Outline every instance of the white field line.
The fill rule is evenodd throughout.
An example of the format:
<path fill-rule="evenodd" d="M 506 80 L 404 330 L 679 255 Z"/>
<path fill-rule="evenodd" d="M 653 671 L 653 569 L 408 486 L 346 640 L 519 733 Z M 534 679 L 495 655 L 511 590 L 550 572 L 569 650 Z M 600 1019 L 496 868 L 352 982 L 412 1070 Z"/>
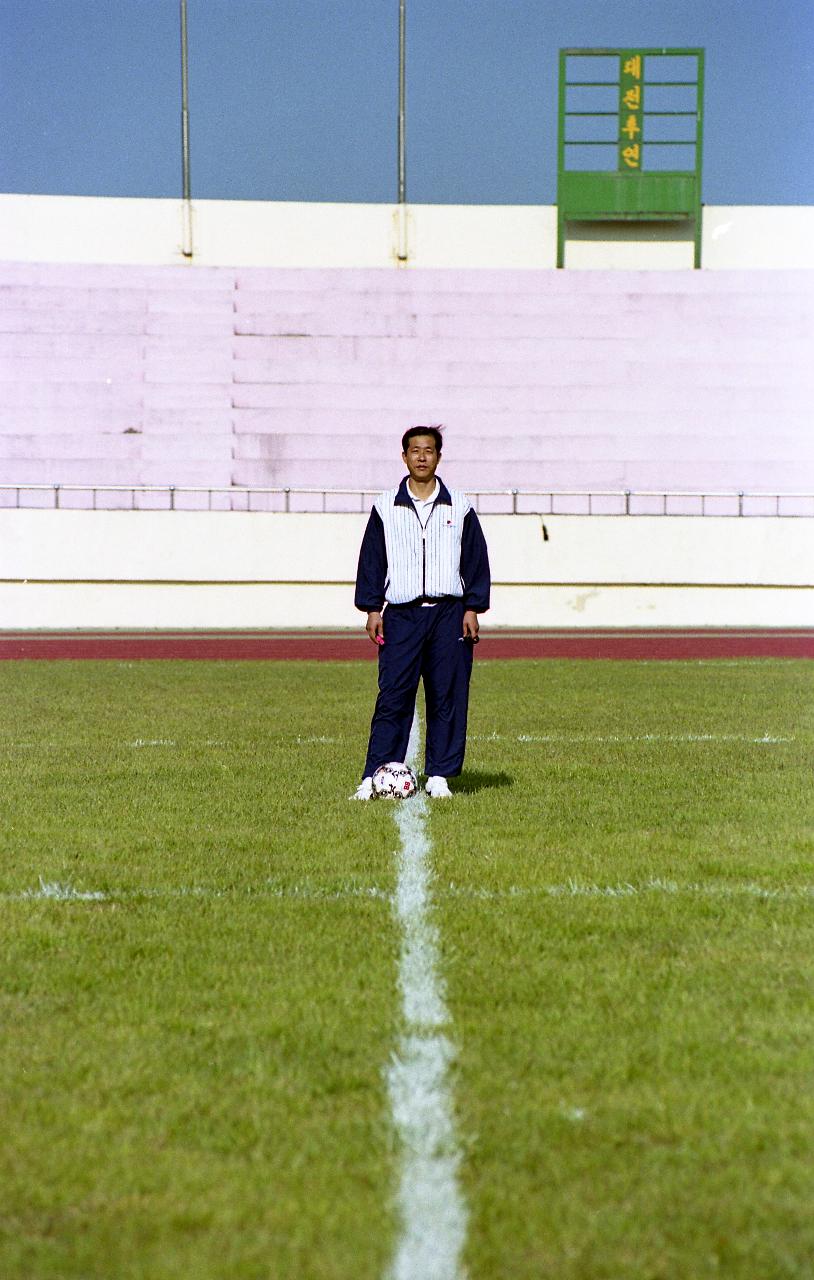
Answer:
<path fill-rule="evenodd" d="M 67 901 L 105 901 L 109 900 L 109 895 L 103 891 L 86 891 L 78 890 L 68 883 L 46 882 L 40 877 L 39 888 L 35 890 L 26 890 L 18 894 L 4 894 L 3 899 L 8 900 L 49 900 L 62 902 Z"/>
<path fill-rule="evenodd" d="M 694 733 L 646 734 L 598 734 L 557 732 L 538 734 L 505 735 L 494 732 L 486 734 L 469 734 L 470 740 L 491 741 L 515 741 L 522 744 L 540 743 L 589 744 L 617 743 L 624 744 L 641 742 L 650 743 L 694 743 L 739 742 L 765 745 L 794 742 L 795 738 L 770 735 L 754 736 L 743 734 Z"/>
<path fill-rule="evenodd" d="M 430 917 L 430 844 L 427 827 L 427 798 L 421 791 L 413 800 L 399 802 L 394 812 L 402 843 L 397 856 L 397 882 L 392 906 L 402 931 L 399 975 L 405 1031 L 386 1074 L 394 1122 L 403 1152 L 397 1199 L 401 1229 L 390 1273 L 392 1280 L 459 1280 L 463 1275 L 461 1257 L 466 1235 L 467 1214 L 459 1183 L 460 1151 L 456 1137 L 448 1069 L 456 1052 L 445 1031 L 450 1022 L 440 973 L 438 935 Z M 407 758 L 414 768 L 418 751 L 418 719 L 415 715 Z"/>
<path fill-rule="evenodd" d="M 623 882 L 612 884 L 570 881 L 564 883 L 532 886 L 511 885 L 500 889 L 452 883 L 434 886 L 434 897 L 501 902 L 532 898 L 575 898 L 624 899 L 657 895 L 733 899 L 742 898 L 781 902 L 806 902 L 814 905 L 814 884 L 768 886 L 753 882 L 682 882 L 653 878 L 639 883 Z M 116 902 L 196 898 L 233 900 L 237 898 L 286 901 L 335 902 L 363 899 L 392 905 L 393 896 L 387 888 L 374 885 L 343 884 L 333 889 L 309 883 L 281 885 L 270 882 L 255 887 L 220 889 L 203 885 L 160 889 L 112 890 L 91 891 L 79 889 L 67 882 L 48 882 L 41 878 L 38 887 L 15 892 L 0 892 L 0 902 L 50 901 L 55 902 Z"/>
<path fill-rule="evenodd" d="M 741 898 L 788 902 L 792 901 L 814 903 L 814 884 L 794 886 L 765 886 L 754 882 L 728 883 L 678 882 L 654 878 L 637 884 L 622 882 L 612 885 L 574 881 L 558 884 L 535 886 L 511 886 L 505 889 L 491 890 L 485 887 L 458 885 L 451 883 L 441 890 L 439 895 L 473 900 L 496 901 L 537 897 L 568 898 L 624 899 L 654 895 L 701 897 L 715 899 L 732 899 Z"/>
<path fill-rule="evenodd" d="M 469 733 L 469 741 L 503 741 L 524 744 L 547 743 L 555 744 L 704 743 L 747 743 L 765 745 L 792 743 L 799 740 L 794 736 L 784 736 L 766 733 L 762 735 L 706 732 L 668 733 L 589 733 L 557 732 L 506 734 L 493 731 L 486 733 Z M 156 738 L 130 740 L 122 744 L 130 749 L 210 747 L 241 749 L 244 745 L 238 740 L 207 739 L 183 741 Z M 301 747 L 316 747 L 341 744 L 351 741 L 350 735 L 322 735 L 270 736 L 274 742 L 292 742 Z M 73 750 L 78 744 L 5 739 L 0 738 L 0 750 Z"/>
<path fill-rule="evenodd" d="M 38 887 L 15 892 L 0 893 L 0 901 L 55 901 L 60 902 L 97 901 L 114 902 L 193 898 L 233 900 L 237 898 L 271 900 L 299 900 L 332 902 L 359 899 L 377 900 L 385 904 L 392 904 L 392 893 L 386 888 L 374 885 L 359 885 L 346 883 L 335 889 L 307 883 L 287 885 L 280 885 L 270 881 L 256 887 L 220 889 L 204 885 L 181 886 L 166 888 L 119 889 L 92 891 L 78 889 L 69 882 L 49 882 L 40 876 Z"/>

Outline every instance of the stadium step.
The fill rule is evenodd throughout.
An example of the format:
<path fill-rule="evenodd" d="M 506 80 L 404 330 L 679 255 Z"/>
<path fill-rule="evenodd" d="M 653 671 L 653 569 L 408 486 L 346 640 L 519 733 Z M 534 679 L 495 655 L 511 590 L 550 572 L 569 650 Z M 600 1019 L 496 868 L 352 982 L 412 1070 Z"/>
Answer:
<path fill-rule="evenodd" d="M 723 433 L 636 435 L 606 431 L 602 433 L 584 433 L 579 436 L 579 465 L 587 465 L 592 461 L 618 457 L 622 451 L 628 463 L 725 463 L 734 445 L 741 448 L 745 457 L 763 466 L 778 463 L 795 465 L 802 461 L 814 461 L 814 434 L 802 444 L 796 436 L 770 436 L 764 433 L 749 437 Z M 451 433 L 444 447 L 443 458 L 445 466 L 464 462 L 481 464 L 496 453 L 499 461 L 513 464 L 517 470 L 527 465 L 548 464 L 566 457 L 575 439 L 566 432 L 541 433 L 515 434 L 500 439 L 497 451 L 493 434 L 481 436 L 468 433 Z M 278 432 L 274 433 L 237 433 L 233 438 L 234 457 L 239 460 L 281 463 L 299 461 L 336 464 L 336 433 L 314 433 Z M 390 444 L 392 457 L 398 459 L 398 445 L 393 447 L 391 435 L 360 434 L 354 440 L 354 451 L 380 454 Z"/>
<path fill-rule="evenodd" d="M 430 314 L 419 311 L 411 314 L 364 312 L 353 318 L 341 314 L 297 313 L 281 316 L 266 312 L 238 314 L 234 320 L 237 335 L 276 337 L 298 337 L 371 338 L 377 336 L 406 339 L 421 338 L 429 340 L 451 338 L 480 340 L 532 339 L 540 342 L 567 337 L 600 343 L 612 333 L 624 332 L 628 337 L 646 339 L 657 337 L 665 343 L 674 339 L 685 339 L 694 321 L 676 312 L 634 315 L 620 311 L 617 316 L 574 314 L 519 315 Z M 758 311 L 731 316 L 723 310 L 706 318 L 702 327 L 704 336 L 718 338 L 734 331 L 738 337 L 754 340 L 764 337 L 771 326 L 773 341 L 803 339 L 810 328 L 811 318 L 790 308 L 775 312 Z"/>
<path fill-rule="evenodd" d="M 118 485 L 148 485 L 227 486 L 233 483 L 233 462 L 200 461 L 188 458 L 179 460 L 162 458 L 152 460 L 138 459 L 131 460 L 102 458 L 94 459 L 92 463 L 85 459 L 33 459 L 4 461 L 2 465 L 2 483 L 13 485 L 38 484 L 53 485 L 57 484 Z"/>
<path fill-rule="evenodd" d="M 528 364 L 554 365 L 560 362 L 592 364 L 595 357 L 618 361 L 653 362 L 742 362 L 751 368 L 788 366 L 793 375 L 810 356 L 811 340 L 808 336 L 785 340 L 779 350 L 766 341 L 765 335 L 755 338 L 740 336 L 730 329 L 706 336 L 703 344 L 685 333 L 671 341 L 667 353 L 662 339 L 651 331 L 637 338 L 618 331 L 606 332 L 593 353 L 587 348 L 585 337 L 556 336 L 542 345 L 534 338 L 465 339 L 456 337 L 443 338 L 339 337 L 313 336 L 308 337 L 236 335 L 232 344 L 236 364 L 267 361 L 278 367 L 283 366 L 334 364 L 350 371 L 358 364 L 370 369 L 371 376 L 379 376 L 375 366 L 408 366 L 433 370 L 439 365 L 462 363 L 490 368 L 508 365 L 512 376 Z"/>
<path fill-rule="evenodd" d="M 574 406 L 507 413 L 482 407 L 472 410 L 451 409 L 442 414 L 436 401 L 433 414 L 413 419 L 417 422 L 442 424 L 448 448 L 455 439 L 481 436 L 507 441 L 517 434 L 560 433 L 578 448 L 583 435 L 612 431 L 622 441 L 632 433 L 646 434 L 657 440 L 662 434 L 707 432 L 738 440 L 743 429 L 735 416 L 722 422 L 720 414 L 702 415 L 694 404 L 661 405 L 658 412 L 626 404 L 615 410 L 585 410 Z M 404 412 L 389 405 L 383 408 L 341 407 L 328 405 L 321 407 L 293 407 L 233 410 L 232 419 L 236 434 L 289 432 L 300 435 L 350 433 L 377 441 L 379 445 L 400 452 L 399 442 L 406 425 Z M 777 429 L 777 414 L 769 400 L 751 408 L 748 431 L 753 435 L 765 436 Z M 806 408 L 783 414 L 783 430 L 795 433 L 795 439 L 808 438 L 811 417 Z"/>
<path fill-rule="evenodd" d="M 348 469 L 341 437 L 353 432 L 358 447 L 347 483 L 392 484 L 402 430 L 416 420 L 446 424 L 445 465 L 461 483 L 482 487 L 814 488 L 810 419 L 814 374 L 808 357 L 814 337 L 814 291 L 805 272 L 581 272 L 478 270 L 338 270 L 97 266 L 9 263 L 0 266 L 0 480 L 47 472 L 50 481 L 193 483 L 338 484 Z"/>
<path fill-rule="evenodd" d="M 612 384 L 585 385 L 577 380 L 568 385 L 539 386 L 447 387 L 437 391 L 418 388 L 406 383 L 384 386 L 375 385 L 305 384 L 297 387 L 284 383 L 234 384 L 232 390 L 234 407 L 250 409 L 275 408 L 391 408 L 401 411 L 405 423 L 443 421 L 451 410 L 499 410 L 507 413 L 575 408 L 605 411 L 623 411 L 634 397 L 639 409 L 646 409 L 655 414 L 672 403 L 686 403 L 687 389 L 619 382 Z M 738 412 L 749 415 L 759 390 L 747 386 L 717 387 L 696 386 L 692 396 L 697 415 L 724 414 Z M 783 387 L 768 389 L 777 415 L 800 404 L 797 389 Z"/>
<path fill-rule="evenodd" d="M 641 490 L 658 493 L 663 487 L 664 462 L 660 459 L 629 461 L 613 457 L 589 456 L 585 458 L 527 461 L 522 463 L 522 485 L 517 486 L 518 466 L 516 461 L 499 458 L 491 460 L 487 470 L 481 460 L 445 459 L 443 473 L 446 483 L 466 489 L 505 489 L 522 488 L 546 493 L 552 490 Z M 272 485 L 335 488 L 390 488 L 398 477 L 392 458 L 383 456 L 379 459 L 366 457 L 354 462 L 352 476 L 338 474 L 335 460 L 292 459 L 288 460 L 234 460 L 234 483 L 242 485 Z M 743 463 L 744 489 L 762 492 L 779 490 L 795 492 L 799 462 L 754 459 Z M 730 462 L 725 459 L 703 463 L 709 492 L 732 491 Z M 671 463 L 671 488 L 680 491 L 697 491 L 698 461 L 682 461 Z"/>
<path fill-rule="evenodd" d="M 157 435 L 141 431 L 119 432 L 86 431 L 79 433 L 0 435 L 0 462 L 46 460 L 59 464 L 63 459 L 83 462 L 85 466 L 95 462 L 140 460 L 173 462 L 190 460 L 191 444 L 189 435 L 164 433 Z M 233 438 L 221 433 L 208 435 L 197 431 L 194 438 L 194 462 L 229 462 L 233 455 Z"/>
<path fill-rule="evenodd" d="M 357 361 L 302 361 L 282 367 L 275 359 L 234 361 L 231 374 L 235 384 L 304 386 L 316 385 L 397 387 L 407 379 L 412 387 L 426 387 L 442 393 L 449 387 L 549 387 L 579 385 L 614 385 L 646 382 L 654 374 L 652 363 L 642 359 L 629 359 L 613 354 L 590 360 L 582 350 L 580 359 L 566 359 L 538 351 L 536 359 L 511 363 L 467 360 L 399 363 Z M 794 364 L 787 358 L 782 364 L 728 359 L 678 359 L 672 354 L 659 360 L 659 385 L 691 389 L 697 387 L 731 387 L 749 383 L 755 387 L 774 388 L 779 376 L 795 377 Z M 814 391 L 814 365 L 797 374 L 800 383 Z M 164 361 L 183 369 L 182 364 Z"/>

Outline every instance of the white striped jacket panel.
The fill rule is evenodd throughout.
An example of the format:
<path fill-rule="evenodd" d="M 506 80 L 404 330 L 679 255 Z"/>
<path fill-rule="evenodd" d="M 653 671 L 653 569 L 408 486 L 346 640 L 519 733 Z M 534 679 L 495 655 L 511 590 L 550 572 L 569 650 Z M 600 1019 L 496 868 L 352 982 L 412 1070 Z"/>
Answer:
<path fill-rule="evenodd" d="M 449 491 L 451 504 L 436 499 L 424 529 L 412 502 L 408 506 L 395 501 L 399 489 L 395 488 L 379 495 L 374 504 L 383 526 L 387 557 L 388 577 L 385 586 L 385 599 L 392 604 L 401 604 L 424 597 L 463 596 L 464 590 L 460 571 L 463 524 L 471 505 L 465 494 L 455 490 Z"/>

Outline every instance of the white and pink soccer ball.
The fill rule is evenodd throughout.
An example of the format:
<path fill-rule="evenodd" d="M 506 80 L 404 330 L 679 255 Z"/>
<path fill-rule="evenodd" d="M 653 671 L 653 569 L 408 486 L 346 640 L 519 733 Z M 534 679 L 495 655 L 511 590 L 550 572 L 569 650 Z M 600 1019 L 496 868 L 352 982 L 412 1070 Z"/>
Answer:
<path fill-rule="evenodd" d="M 416 776 L 408 765 L 400 762 L 389 762 L 378 767 L 372 775 L 373 797 L 381 798 L 405 799 L 414 795 L 418 788 Z"/>

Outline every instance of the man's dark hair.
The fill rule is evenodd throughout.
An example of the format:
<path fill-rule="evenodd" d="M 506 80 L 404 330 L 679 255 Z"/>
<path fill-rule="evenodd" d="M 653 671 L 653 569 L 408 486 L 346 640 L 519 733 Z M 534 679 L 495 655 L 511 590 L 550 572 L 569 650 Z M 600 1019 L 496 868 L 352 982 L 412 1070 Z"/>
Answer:
<path fill-rule="evenodd" d="M 439 458 L 441 456 L 443 443 L 441 429 L 437 426 L 428 426 L 418 425 L 410 428 L 405 432 L 402 438 L 402 452 L 406 453 L 409 441 L 413 437 L 421 435 L 428 435 L 433 437 Z"/>

